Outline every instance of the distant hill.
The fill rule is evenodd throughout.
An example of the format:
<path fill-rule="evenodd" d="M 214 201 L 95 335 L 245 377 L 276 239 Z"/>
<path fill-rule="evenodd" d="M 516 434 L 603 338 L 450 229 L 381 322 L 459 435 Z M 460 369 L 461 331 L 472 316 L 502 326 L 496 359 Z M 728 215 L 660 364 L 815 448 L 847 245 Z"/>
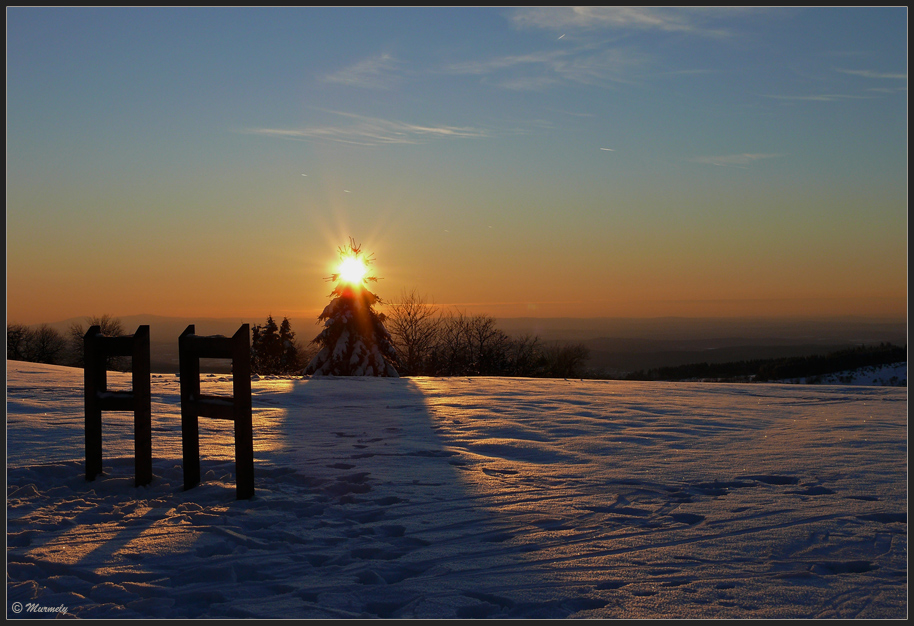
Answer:
<path fill-rule="evenodd" d="M 590 351 L 589 369 L 596 374 L 617 377 L 636 371 L 706 362 L 712 363 L 808 356 L 881 343 L 907 345 L 907 326 L 905 320 L 886 320 L 851 317 L 837 317 L 828 319 L 748 318 L 626 318 L 588 319 L 558 318 L 552 319 L 520 318 L 499 320 L 500 327 L 511 335 L 533 334 L 548 342 L 572 342 L 584 344 Z"/>
<path fill-rule="evenodd" d="M 693 342 L 705 341 L 708 348 L 721 347 L 745 340 L 789 343 L 870 343 L 884 341 L 896 341 L 907 336 L 907 319 L 879 319 L 847 316 L 826 318 L 777 318 L 755 317 L 731 318 L 695 318 L 673 317 L 641 318 L 502 318 L 498 320 L 499 327 L 510 335 L 525 334 L 537 335 L 545 340 L 577 341 L 604 338 L 612 340 L 635 339 L 642 341 Z"/>
<path fill-rule="evenodd" d="M 628 380 L 674 381 L 693 380 L 714 380 L 724 382 L 738 382 L 747 381 L 764 382 L 802 379 L 808 381 L 839 373 L 848 373 L 867 368 L 877 368 L 907 362 L 907 347 L 883 343 L 875 346 L 862 346 L 825 353 L 821 352 L 809 355 L 712 363 L 706 361 L 677 366 L 669 366 L 631 373 L 624 377 Z"/>

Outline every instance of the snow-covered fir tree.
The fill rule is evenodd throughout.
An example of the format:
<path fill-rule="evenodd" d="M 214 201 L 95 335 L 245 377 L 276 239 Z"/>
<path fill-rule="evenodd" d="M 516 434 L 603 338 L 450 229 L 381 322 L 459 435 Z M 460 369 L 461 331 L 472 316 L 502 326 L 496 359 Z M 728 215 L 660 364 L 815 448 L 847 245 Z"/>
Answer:
<path fill-rule="evenodd" d="M 340 248 L 340 270 L 328 279 L 337 284 L 330 295 L 332 299 L 318 319 L 324 323 L 324 330 L 312 341 L 319 346 L 319 350 L 304 371 L 304 375 L 372 376 L 384 376 L 397 377 L 397 355 L 390 335 L 383 324 L 385 317 L 372 309 L 381 300 L 367 288 L 367 282 L 378 280 L 369 274 L 369 266 L 374 260 L 364 255 L 360 247 L 350 237 L 350 244 Z"/>

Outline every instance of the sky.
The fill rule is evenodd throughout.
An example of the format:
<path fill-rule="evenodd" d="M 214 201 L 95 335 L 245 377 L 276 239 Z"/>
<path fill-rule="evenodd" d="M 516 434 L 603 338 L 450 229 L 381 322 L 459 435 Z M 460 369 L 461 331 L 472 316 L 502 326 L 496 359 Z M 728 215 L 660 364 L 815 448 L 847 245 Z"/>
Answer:
<path fill-rule="evenodd" d="M 31 324 L 92 315 L 316 317 L 328 301 L 339 248 L 352 239 L 373 256 L 377 295 L 391 303 L 412 289 L 437 305 L 501 317 L 599 317 L 852 315 L 907 317 L 907 8 L 342 8 L 7 8 L 7 321 Z"/>

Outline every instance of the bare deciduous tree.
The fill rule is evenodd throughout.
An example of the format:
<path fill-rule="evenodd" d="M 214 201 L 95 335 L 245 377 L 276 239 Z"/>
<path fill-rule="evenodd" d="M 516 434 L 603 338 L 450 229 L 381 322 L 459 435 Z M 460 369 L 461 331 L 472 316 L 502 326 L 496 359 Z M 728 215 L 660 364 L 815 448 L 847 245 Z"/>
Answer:
<path fill-rule="evenodd" d="M 64 337 L 55 329 L 47 324 L 42 324 L 34 329 L 21 324 L 8 324 L 7 331 L 8 342 L 7 347 L 7 360 L 19 360 L 51 364 L 62 364 L 65 359 L 67 346 Z"/>
<path fill-rule="evenodd" d="M 584 367 L 589 357 L 589 350 L 583 344 L 550 345 L 545 352 L 546 368 L 544 372 L 545 376 L 556 378 L 572 378 L 581 377 L 584 372 Z"/>
<path fill-rule="evenodd" d="M 90 326 L 98 325 L 102 335 L 114 337 L 125 335 L 121 319 L 106 314 L 87 317 L 85 326 L 81 323 L 75 322 L 71 324 L 68 331 L 69 337 L 69 361 L 76 367 L 84 367 L 84 336 Z M 107 368 L 111 370 L 124 370 L 127 366 L 126 357 L 108 357 Z"/>
<path fill-rule="evenodd" d="M 496 319 L 487 315 L 479 315 L 471 316 L 459 310 L 441 318 L 437 342 L 433 351 L 434 375 L 504 375 L 509 371 L 508 356 L 511 340 L 504 332 L 498 329 Z"/>
<path fill-rule="evenodd" d="M 414 289 L 410 291 L 402 291 L 399 303 L 387 304 L 386 325 L 392 337 L 399 356 L 399 361 L 404 375 L 418 375 L 424 372 L 437 342 L 441 321 L 437 306 L 427 303 L 425 298 Z"/>
<path fill-rule="evenodd" d="M 400 357 L 401 375 L 461 376 L 465 375 L 551 377 L 578 377 L 582 375 L 589 355 L 587 348 L 580 344 L 564 344 L 542 345 L 538 337 L 528 335 L 518 338 L 511 338 L 499 328 L 496 319 L 486 314 L 472 315 L 456 309 L 445 314 L 414 290 L 402 292 L 400 302 L 388 305 L 387 324 Z"/>
<path fill-rule="evenodd" d="M 58 331 L 47 324 L 41 324 L 34 332 L 32 343 L 32 360 L 36 362 L 52 364 L 60 364 L 65 357 L 66 353 L 66 340 Z"/>
<path fill-rule="evenodd" d="M 30 331 L 29 327 L 25 325 L 17 323 L 7 323 L 7 360 L 26 360 L 25 356 L 27 349 L 26 345 Z"/>
<path fill-rule="evenodd" d="M 511 375 L 525 377 L 534 377 L 542 374 L 544 359 L 539 338 L 530 334 L 514 338 L 511 343 L 508 357 L 513 366 Z"/>

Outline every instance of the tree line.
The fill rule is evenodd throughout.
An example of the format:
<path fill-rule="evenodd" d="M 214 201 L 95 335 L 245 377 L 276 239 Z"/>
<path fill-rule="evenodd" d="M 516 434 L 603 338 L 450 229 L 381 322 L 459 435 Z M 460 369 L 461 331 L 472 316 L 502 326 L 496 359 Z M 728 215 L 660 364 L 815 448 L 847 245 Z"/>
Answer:
<path fill-rule="evenodd" d="M 860 346 L 819 355 L 754 360 L 720 363 L 709 363 L 705 362 L 672 367 L 664 367 L 630 373 L 626 376 L 626 380 L 673 381 L 707 379 L 722 381 L 752 381 L 761 382 L 815 377 L 872 366 L 885 365 L 907 361 L 907 347 L 883 343 L 875 346 Z"/>
<path fill-rule="evenodd" d="M 84 367 L 84 336 L 90 326 L 98 325 L 102 334 L 106 336 L 122 336 L 126 334 L 119 318 L 106 315 L 85 317 L 85 323 L 73 322 L 64 334 L 47 324 L 43 324 L 33 327 L 17 323 L 7 323 L 7 359 L 77 367 Z M 285 318 L 278 326 L 271 315 L 263 325 L 255 325 L 252 330 L 251 360 L 252 372 L 260 374 L 287 374 L 301 372 L 309 357 L 309 350 L 296 340 L 289 320 Z M 108 357 L 107 369 L 114 371 L 125 370 L 130 366 L 130 357 Z"/>
<path fill-rule="evenodd" d="M 121 321 L 117 318 L 106 315 L 86 317 L 86 325 L 75 321 L 69 326 L 66 332 L 62 333 L 48 324 L 43 324 L 33 327 L 17 323 L 7 323 L 7 360 L 14 360 L 80 367 L 84 365 L 84 336 L 90 326 L 99 325 L 102 333 L 108 336 L 120 336 L 125 334 Z M 110 357 L 108 361 L 108 369 L 117 370 L 124 369 L 127 365 L 127 357 Z"/>
<path fill-rule="evenodd" d="M 469 315 L 458 310 L 445 310 L 430 304 L 414 290 L 402 295 L 399 302 L 388 305 L 384 320 L 397 352 L 397 371 L 402 376 L 503 376 L 568 378 L 585 376 L 589 350 L 582 344 L 544 343 L 536 336 L 511 337 L 497 327 L 496 319 L 488 315 Z M 624 376 L 626 380 L 669 381 L 689 380 L 752 381 L 760 382 L 814 377 L 871 366 L 907 361 L 907 347 L 882 343 L 876 346 L 861 346 L 820 355 L 717 363 L 699 363 L 637 371 Z M 15 323 L 7 323 L 7 359 L 79 367 L 83 366 L 84 335 L 89 326 L 98 325 L 105 336 L 125 335 L 121 320 L 107 315 L 87 317 L 85 324 L 74 322 L 64 334 L 46 323 L 33 327 Z M 287 317 L 278 325 L 270 314 L 264 324 L 252 327 L 251 368 L 253 373 L 264 375 L 292 375 L 301 374 L 317 351 L 316 344 L 299 341 Z M 129 357 L 109 357 L 108 370 L 123 370 L 129 367 Z"/>
<path fill-rule="evenodd" d="M 589 355 L 589 350 L 581 344 L 545 344 L 536 336 L 511 337 L 497 327 L 496 319 L 488 315 L 469 315 L 458 310 L 444 310 L 427 302 L 425 298 L 413 290 L 402 294 L 399 302 L 387 305 L 385 324 L 392 337 L 399 358 L 398 371 L 405 376 L 465 376 L 582 377 Z"/>
<path fill-rule="evenodd" d="M 488 315 L 471 315 L 455 310 L 444 310 L 428 303 L 414 291 L 404 293 L 399 303 L 389 304 L 384 320 L 397 352 L 397 371 L 402 376 L 503 376 L 567 378 L 583 376 L 590 351 L 581 344 L 544 343 L 536 336 L 511 337 L 497 327 L 496 319 Z M 120 319 L 106 315 L 86 318 L 86 324 L 73 323 L 65 335 L 45 323 L 36 327 L 8 323 L 7 359 L 82 367 L 84 334 L 89 326 L 99 325 L 104 336 L 125 335 Z M 292 375 L 302 373 L 317 351 L 316 343 L 299 341 L 287 317 L 278 324 L 270 314 L 264 323 L 252 326 L 251 371 L 261 375 Z M 122 370 L 129 367 L 129 357 L 115 357 L 108 362 L 109 370 Z"/>
<path fill-rule="evenodd" d="M 290 321 L 285 317 L 278 326 L 270 314 L 263 325 L 252 326 L 251 354 L 251 371 L 256 374 L 273 375 L 301 373 L 310 358 L 310 352 L 297 340 Z"/>

